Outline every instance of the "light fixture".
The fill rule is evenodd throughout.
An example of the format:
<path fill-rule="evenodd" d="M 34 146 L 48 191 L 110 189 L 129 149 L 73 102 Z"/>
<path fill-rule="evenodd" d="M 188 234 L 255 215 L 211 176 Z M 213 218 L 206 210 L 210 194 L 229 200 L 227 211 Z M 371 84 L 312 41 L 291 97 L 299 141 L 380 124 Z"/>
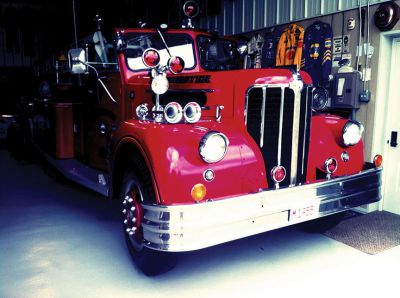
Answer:
<path fill-rule="evenodd" d="M 206 134 L 201 140 L 199 146 L 199 153 L 201 157 L 205 162 L 210 163 L 214 163 L 219 161 L 223 159 L 227 151 L 228 146 L 229 142 L 228 138 L 223 134 L 215 131 L 211 131 Z"/>
<path fill-rule="evenodd" d="M 167 104 L 164 109 L 164 116 L 167 122 L 170 123 L 177 123 L 181 121 L 183 116 L 182 106 L 179 103 L 175 102 L 171 102 Z"/>
<path fill-rule="evenodd" d="M 183 112 L 185 121 L 189 123 L 194 123 L 198 121 L 201 117 L 201 108 L 199 104 L 195 102 L 189 102 L 189 103 L 185 105 Z"/>
<path fill-rule="evenodd" d="M 346 123 L 343 128 L 343 141 L 344 145 L 349 146 L 351 146 L 357 144 L 360 140 L 361 139 L 364 128 L 363 127 L 359 122 L 351 120 Z"/>
<path fill-rule="evenodd" d="M 286 175 L 286 169 L 282 166 L 275 166 L 271 171 L 271 176 L 272 180 L 276 183 L 280 183 L 281 182 L 285 179 Z"/>

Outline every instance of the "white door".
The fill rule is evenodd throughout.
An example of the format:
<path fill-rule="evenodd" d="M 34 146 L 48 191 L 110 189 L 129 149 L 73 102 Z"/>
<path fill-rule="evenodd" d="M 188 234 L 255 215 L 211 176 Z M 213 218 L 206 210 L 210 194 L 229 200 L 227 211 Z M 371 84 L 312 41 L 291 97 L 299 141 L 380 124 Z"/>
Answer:
<path fill-rule="evenodd" d="M 384 161 L 385 181 L 383 197 L 383 209 L 400 215 L 400 38 L 394 38 L 392 44 L 392 48 L 390 76 L 389 91 L 388 89 L 387 123 L 385 131 L 386 141 L 383 158 Z"/>

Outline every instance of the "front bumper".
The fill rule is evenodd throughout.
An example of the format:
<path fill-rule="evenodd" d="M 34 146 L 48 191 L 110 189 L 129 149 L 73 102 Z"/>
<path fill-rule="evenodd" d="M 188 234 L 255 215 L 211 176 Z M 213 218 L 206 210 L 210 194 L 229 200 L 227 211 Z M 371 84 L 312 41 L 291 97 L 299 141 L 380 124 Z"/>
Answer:
<path fill-rule="evenodd" d="M 152 249 L 175 252 L 194 250 L 204 248 L 298 223 L 325 216 L 380 200 L 381 178 L 381 169 L 372 168 L 361 172 L 357 174 L 305 185 L 275 190 L 267 190 L 256 193 L 215 201 L 206 202 L 197 204 L 164 206 L 160 205 L 143 205 L 144 211 L 143 232 L 145 241 L 144 245 Z"/>

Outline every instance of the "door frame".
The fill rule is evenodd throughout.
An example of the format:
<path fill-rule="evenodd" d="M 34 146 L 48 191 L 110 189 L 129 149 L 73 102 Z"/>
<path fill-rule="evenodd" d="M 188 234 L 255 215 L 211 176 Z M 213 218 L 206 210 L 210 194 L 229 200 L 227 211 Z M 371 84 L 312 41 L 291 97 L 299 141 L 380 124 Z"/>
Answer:
<path fill-rule="evenodd" d="M 389 101 L 388 91 L 391 83 L 390 76 L 391 72 L 387 71 L 391 68 L 392 54 L 392 45 L 394 40 L 400 38 L 400 30 L 393 31 L 380 33 L 379 62 L 377 80 L 377 86 L 375 100 L 374 129 L 373 129 L 371 155 L 370 157 L 371 161 L 375 154 L 382 154 L 384 162 L 383 167 L 385 166 L 385 156 L 388 150 L 388 146 L 386 146 L 386 141 L 387 117 L 389 113 L 388 109 Z M 386 178 L 385 171 L 383 171 L 382 178 L 382 199 L 379 203 L 379 210 L 383 210 L 383 203 L 384 199 Z"/>

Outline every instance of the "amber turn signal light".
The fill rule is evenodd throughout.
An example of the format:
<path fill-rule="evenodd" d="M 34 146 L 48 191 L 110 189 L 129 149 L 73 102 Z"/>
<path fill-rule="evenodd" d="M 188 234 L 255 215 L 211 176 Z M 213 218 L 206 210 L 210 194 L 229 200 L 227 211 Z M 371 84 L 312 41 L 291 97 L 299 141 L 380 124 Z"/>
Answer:
<path fill-rule="evenodd" d="M 203 200 L 206 195 L 207 191 L 205 186 L 202 184 L 197 184 L 195 185 L 194 185 L 191 191 L 191 195 L 193 199 L 197 202 Z"/>
<path fill-rule="evenodd" d="M 375 156 L 373 160 L 373 162 L 376 168 L 381 167 L 382 163 L 383 163 L 383 159 L 382 155 L 378 154 L 376 155 Z"/>

